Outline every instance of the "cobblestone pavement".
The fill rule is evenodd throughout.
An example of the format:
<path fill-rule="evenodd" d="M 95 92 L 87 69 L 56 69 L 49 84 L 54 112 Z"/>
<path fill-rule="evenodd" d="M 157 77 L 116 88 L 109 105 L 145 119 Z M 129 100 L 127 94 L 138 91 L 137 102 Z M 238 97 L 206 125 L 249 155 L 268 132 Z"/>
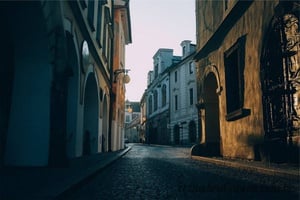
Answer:
<path fill-rule="evenodd" d="M 131 150 L 123 157 L 102 171 L 93 178 L 80 187 L 68 192 L 59 199 L 83 199 L 81 200 L 115 199 L 214 199 L 299 199 L 299 181 L 295 180 L 288 180 L 283 178 L 260 174 L 253 172 L 225 167 L 194 160 L 189 158 L 189 148 L 186 148 L 162 146 L 134 145 Z"/>

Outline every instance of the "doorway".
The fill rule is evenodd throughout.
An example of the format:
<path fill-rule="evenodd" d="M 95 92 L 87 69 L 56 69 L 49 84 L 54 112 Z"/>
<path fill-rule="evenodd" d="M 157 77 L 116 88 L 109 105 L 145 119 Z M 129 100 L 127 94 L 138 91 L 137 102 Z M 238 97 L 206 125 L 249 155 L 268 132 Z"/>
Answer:
<path fill-rule="evenodd" d="M 208 153 L 214 156 L 218 156 L 221 154 L 220 147 L 220 132 L 219 111 L 219 98 L 216 92 L 218 87 L 217 80 L 215 76 L 211 71 L 206 77 L 204 81 L 204 94 L 205 116 L 205 141 L 207 148 Z"/>
<path fill-rule="evenodd" d="M 89 154 L 89 153 L 93 154 L 98 152 L 98 148 L 99 142 L 98 144 L 99 120 L 99 109 L 98 92 L 96 79 L 94 73 L 89 73 L 86 82 L 84 97 L 84 124 L 83 145 L 84 153 Z"/>

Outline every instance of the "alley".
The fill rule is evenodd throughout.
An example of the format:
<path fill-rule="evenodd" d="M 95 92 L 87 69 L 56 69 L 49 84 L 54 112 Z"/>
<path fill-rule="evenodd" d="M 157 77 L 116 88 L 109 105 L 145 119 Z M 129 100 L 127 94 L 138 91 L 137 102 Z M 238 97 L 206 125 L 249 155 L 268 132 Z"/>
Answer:
<path fill-rule="evenodd" d="M 89 199 L 93 200 L 100 199 L 202 199 L 206 198 L 211 199 L 284 199 L 298 199 L 298 192 L 299 183 L 295 180 L 287 180 L 283 178 L 269 176 L 215 165 L 190 159 L 189 156 L 189 148 L 149 145 L 133 145 L 131 150 L 123 157 L 102 171 L 89 181 L 83 184 L 78 188 L 72 190 L 63 195 L 60 199 Z"/>

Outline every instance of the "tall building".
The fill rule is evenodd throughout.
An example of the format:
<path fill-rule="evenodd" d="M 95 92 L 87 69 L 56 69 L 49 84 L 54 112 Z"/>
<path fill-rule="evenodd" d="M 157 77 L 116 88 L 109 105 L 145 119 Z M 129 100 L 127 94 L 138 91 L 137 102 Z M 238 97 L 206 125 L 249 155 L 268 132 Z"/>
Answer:
<path fill-rule="evenodd" d="M 141 130 L 145 136 L 145 142 L 149 143 L 166 144 L 188 144 L 197 143 L 200 133 L 198 125 L 198 111 L 196 107 L 197 101 L 197 94 L 195 64 L 193 60 L 195 53 L 196 45 L 192 44 L 188 39 L 181 42 L 182 52 L 182 56 L 177 56 L 173 55 L 173 49 L 159 49 L 153 57 L 153 70 L 148 72 L 147 87 L 141 100 Z"/>
<path fill-rule="evenodd" d="M 112 90 L 113 76 L 114 10 L 114 1 L 110 0 L 92 1 L 30 1 L 18 2 L 14 1 L 0 2 L 0 23 L 1 27 L 0 38 L 2 46 L 1 50 L 0 79 L 0 92 L 1 96 L 0 103 L 0 165 L 17 166 L 65 166 L 69 160 L 75 157 L 107 151 L 110 143 L 109 139 L 113 133 L 110 129 L 111 118 L 110 112 L 113 100 Z"/>
<path fill-rule="evenodd" d="M 246 1 L 234 0 L 233 1 L 196 1 L 197 51 L 195 58 L 197 65 L 198 108 L 203 132 L 201 142 L 204 152 L 208 154 L 239 158 L 260 160 L 265 158 L 274 161 L 298 160 L 299 154 L 300 115 L 299 104 L 299 70 L 300 56 L 299 17 L 300 5 L 298 1 Z"/>
<path fill-rule="evenodd" d="M 173 49 L 164 49 L 162 48 L 157 51 L 153 57 L 153 70 L 148 73 L 148 85 L 146 91 L 145 90 L 146 96 L 147 113 L 146 134 L 146 139 L 148 143 L 166 144 L 170 144 L 171 142 L 170 132 L 168 128 L 168 124 L 170 123 L 170 95 L 169 88 L 170 90 L 169 81 L 169 75 L 168 68 L 174 64 L 180 61 L 181 57 L 173 55 Z"/>
<path fill-rule="evenodd" d="M 169 73 L 170 93 L 170 118 L 169 127 L 171 134 L 171 143 L 176 145 L 183 144 L 191 144 L 199 142 L 200 134 L 198 119 L 198 111 L 196 107 L 197 101 L 196 73 L 195 68 L 195 63 L 193 59 L 196 51 L 196 45 L 191 43 L 192 42 L 188 40 L 186 40 L 181 42 L 182 51 L 182 55 L 181 60 L 177 63 L 173 65 L 168 69 Z"/>
<path fill-rule="evenodd" d="M 128 69 L 126 69 L 125 56 L 125 46 L 132 42 L 131 31 L 130 11 L 129 6 L 129 0 L 115 0 L 114 3 L 114 47 L 113 51 L 114 57 L 113 67 L 113 71 L 112 96 L 113 94 L 112 102 L 112 106 L 110 112 L 112 115 L 111 131 L 112 135 L 110 140 L 111 142 L 111 146 L 108 150 L 116 150 L 124 148 L 124 140 L 123 140 L 125 132 L 124 118 L 125 116 L 125 95 L 126 89 L 125 84 L 127 84 L 130 80 L 129 76 L 127 75 Z"/>

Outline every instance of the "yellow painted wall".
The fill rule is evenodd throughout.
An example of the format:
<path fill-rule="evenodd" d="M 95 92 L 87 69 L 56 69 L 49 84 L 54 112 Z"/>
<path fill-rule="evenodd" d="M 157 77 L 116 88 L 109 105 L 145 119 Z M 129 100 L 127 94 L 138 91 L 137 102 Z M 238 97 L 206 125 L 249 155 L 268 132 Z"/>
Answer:
<path fill-rule="evenodd" d="M 260 80 L 260 57 L 264 35 L 272 16 L 274 15 L 273 11 L 278 1 L 254 1 L 245 12 L 233 26 L 225 36 L 219 47 L 208 54 L 208 56 L 199 60 L 197 64 L 198 68 L 198 85 L 200 88 L 203 83 L 203 77 L 205 68 L 215 65 L 219 74 L 220 83 L 219 87 L 223 88 L 219 96 L 219 113 L 220 120 L 221 150 L 223 156 L 230 157 L 236 157 L 248 159 L 254 159 L 254 145 L 263 142 L 264 133 L 263 120 L 262 95 Z M 243 118 L 232 121 L 226 121 L 226 88 L 225 79 L 224 56 L 224 52 L 234 45 L 238 38 L 246 35 L 245 52 L 244 85 L 244 104 L 243 108 L 250 109 L 251 114 Z M 197 29 L 197 43 L 198 50 L 201 49 L 213 34 L 217 26 L 222 23 L 222 17 L 214 18 L 210 18 L 206 17 L 207 22 L 203 22 L 203 14 L 197 13 L 199 23 Z M 218 4 L 214 1 L 210 1 L 209 5 L 203 5 L 207 7 L 206 11 L 206 15 L 218 15 L 213 8 L 212 3 Z M 205 30 L 204 23 L 211 24 L 212 30 Z M 208 4 L 203 1 L 196 1 L 198 4 L 198 9 L 203 4 Z M 225 11 L 220 14 L 224 18 L 229 14 Z M 220 10 L 221 5 L 217 5 L 218 9 Z M 218 3 L 224 3 L 220 1 Z"/>

